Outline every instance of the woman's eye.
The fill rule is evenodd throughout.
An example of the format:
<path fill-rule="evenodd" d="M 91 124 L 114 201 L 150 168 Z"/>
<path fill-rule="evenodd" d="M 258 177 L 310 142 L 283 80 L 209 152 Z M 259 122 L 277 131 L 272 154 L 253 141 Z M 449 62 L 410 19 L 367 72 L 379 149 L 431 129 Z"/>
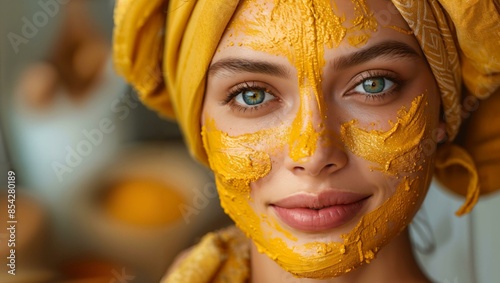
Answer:
<path fill-rule="evenodd" d="M 394 84 L 395 83 L 386 78 L 382 77 L 373 77 L 364 80 L 354 88 L 354 92 L 355 91 L 359 93 L 364 93 L 370 95 L 375 95 L 375 96 L 383 93 L 392 88 Z"/>
<path fill-rule="evenodd" d="M 276 97 L 264 89 L 253 88 L 249 88 L 241 91 L 235 96 L 235 102 L 241 106 L 245 107 L 250 106 L 257 106 L 271 100 L 275 99 Z"/>

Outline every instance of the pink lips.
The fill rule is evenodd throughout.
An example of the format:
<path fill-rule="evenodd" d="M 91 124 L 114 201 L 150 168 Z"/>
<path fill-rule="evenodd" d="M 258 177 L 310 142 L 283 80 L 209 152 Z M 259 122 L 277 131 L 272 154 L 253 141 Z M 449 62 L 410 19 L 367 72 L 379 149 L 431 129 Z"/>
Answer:
<path fill-rule="evenodd" d="M 291 227 L 298 230 L 310 232 L 315 232 L 322 231 L 338 227 L 348 222 L 355 217 L 362 208 L 365 201 L 369 196 L 337 191 L 327 191 L 316 195 L 306 194 L 297 194 L 286 198 L 271 204 L 279 218 L 286 224 Z"/>

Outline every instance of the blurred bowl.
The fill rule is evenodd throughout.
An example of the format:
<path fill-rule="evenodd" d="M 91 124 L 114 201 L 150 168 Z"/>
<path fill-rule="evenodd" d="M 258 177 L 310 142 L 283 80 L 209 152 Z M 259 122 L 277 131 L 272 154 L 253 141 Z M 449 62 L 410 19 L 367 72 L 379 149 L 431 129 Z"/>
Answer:
<path fill-rule="evenodd" d="M 97 255 L 114 260 L 157 279 L 165 272 L 168 266 L 180 251 L 193 244 L 194 237 L 209 223 L 223 215 L 210 172 L 194 162 L 182 144 L 173 142 L 172 144 L 143 144 L 127 148 L 103 170 L 101 176 L 83 185 L 66 202 L 74 225 L 72 239 L 81 243 L 85 253 L 92 252 Z"/>

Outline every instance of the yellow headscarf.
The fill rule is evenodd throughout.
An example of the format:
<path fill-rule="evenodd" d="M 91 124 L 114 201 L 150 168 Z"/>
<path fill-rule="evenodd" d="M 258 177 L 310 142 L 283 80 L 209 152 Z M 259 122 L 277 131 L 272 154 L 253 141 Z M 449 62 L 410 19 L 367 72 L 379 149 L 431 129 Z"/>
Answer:
<path fill-rule="evenodd" d="M 448 142 L 437 149 L 436 176 L 449 189 L 466 196 L 466 202 L 456 214 L 462 214 L 470 211 L 477 200 L 479 193 L 487 193 L 500 189 L 500 116 L 494 111 L 500 107 L 500 8 L 495 0 L 470 0 L 466 1 L 448 0 L 411 0 L 391 0 L 413 31 L 430 65 L 440 90 L 447 127 Z M 214 53 L 229 21 L 238 6 L 238 1 L 208 0 L 189 1 L 183 0 L 119 0 L 115 8 L 114 57 L 116 70 L 136 88 L 145 104 L 157 111 L 163 116 L 176 119 L 184 133 L 185 140 L 193 156 L 207 165 L 207 157 L 201 142 L 200 118 L 205 86 L 206 73 Z M 470 114 L 473 118 L 459 135 L 465 137 L 453 143 L 459 131 L 460 125 Z"/>

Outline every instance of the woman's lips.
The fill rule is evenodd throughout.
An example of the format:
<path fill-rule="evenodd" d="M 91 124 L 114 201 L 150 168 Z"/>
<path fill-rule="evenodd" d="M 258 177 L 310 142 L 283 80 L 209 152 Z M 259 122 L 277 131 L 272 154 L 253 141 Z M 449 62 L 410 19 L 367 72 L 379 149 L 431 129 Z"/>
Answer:
<path fill-rule="evenodd" d="M 335 191 L 331 190 L 316 195 L 306 194 L 297 194 L 273 203 L 270 205 L 275 211 L 278 216 L 284 223 L 293 228 L 301 231 L 314 232 L 323 231 L 335 228 L 348 222 L 355 217 L 362 208 L 366 200 L 370 196 L 351 193 Z"/>

